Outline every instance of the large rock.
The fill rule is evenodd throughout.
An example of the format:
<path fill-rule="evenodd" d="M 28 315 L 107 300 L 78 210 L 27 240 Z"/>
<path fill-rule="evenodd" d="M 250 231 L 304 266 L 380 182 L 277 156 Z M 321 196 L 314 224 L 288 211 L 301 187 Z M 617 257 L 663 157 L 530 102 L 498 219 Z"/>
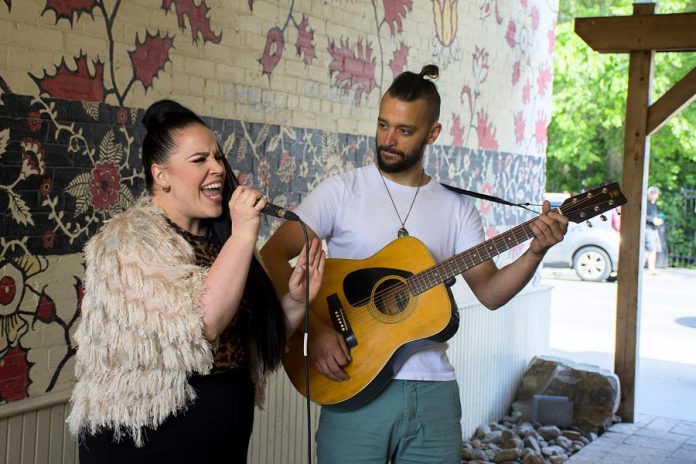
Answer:
<path fill-rule="evenodd" d="M 556 396 L 569 397 L 573 402 L 573 425 L 596 431 L 611 425 L 615 413 L 618 409 L 620 398 L 620 386 L 618 377 L 613 373 L 593 365 L 575 363 L 570 360 L 548 356 L 539 356 L 533 358 L 524 375 L 515 401 L 512 406 L 513 411 L 520 412 L 527 420 L 531 420 L 532 402 L 534 395 Z"/>

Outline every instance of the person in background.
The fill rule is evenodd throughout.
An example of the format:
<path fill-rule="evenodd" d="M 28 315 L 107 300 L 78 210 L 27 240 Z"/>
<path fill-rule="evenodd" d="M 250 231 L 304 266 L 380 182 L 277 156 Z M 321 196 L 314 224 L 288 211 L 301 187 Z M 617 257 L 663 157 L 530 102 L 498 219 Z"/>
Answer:
<path fill-rule="evenodd" d="M 426 146 L 435 142 L 442 128 L 439 122 L 440 96 L 432 80 L 438 77 L 439 68 L 428 64 L 419 73 L 405 72 L 397 77 L 381 99 L 376 127 L 377 163 L 334 176 L 324 181 L 306 197 L 295 211 L 310 229 L 310 236 L 326 239 L 330 258 L 362 259 L 372 256 L 398 237 L 410 235 L 421 239 L 437 263 L 484 241 L 481 218 L 470 199 L 446 189 L 424 170 L 423 156 Z M 373 399 L 356 409 L 346 411 L 328 406 L 322 407 L 317 436 L 317 455 L 319 464 L 394 463 L 461 463 L 461 407 L 454 369 L 447 357 L 445 343 L 436 343 L 427 349 L 416 352 L 407 359 L 387 386 Z M 534 237 L 526 251 L 517 260 L 501 269 L 488 260 L 464 272 L 463 277 L 478 299 L 491 310 L 505 304 L 529 282 L 548 248 L 562 240 L 567 229 L 567 218 L 551 211 L 547 200 L 542 213 L 531 225 Z M 310 317 L 309 356 L 321 374 L 338 382 L 349 379 L 344 369 L 353 359 L 343 337 L 316 317 Z M 291 270 L 288 262 L 300 252 L 304 240 L 299 224 L 284 223 L 261 250 L 275 285 L 282 289 Z"/>
<path fill-rule="evenodd" d="M 656 265 L 657 253 L 662 251 L 661 242 L 658 228 L 663 225 L 664 221 L 659 215 L 656 203 L 659 196 L 659 189 L 654 186 L 648 187 L 647 198 L 646 219 L 645 242 L 645 253 L 648 272 L 653 275 L 657 275 Z"/>
<path fill-rule="evenodd" d="M 81 463 L 245 463 L 256 403 L 263 401 L 264 376 L 277 367 L 286 347 L 286 334 L 294 330 L 305 312 L 305 272 L 310 272 L 310 297 L 315 295 L 322 277 L 324 256 L 317 240 L 309 248 L 309 270 L 299 263 L 288 280 L 288 292 L 278 297 L 255 252 L 261 213 L 266 201 L 259 192 L 238 184 L 224 158 L 215 135 L 196 114 L 175 102 L 166 99 L 149 106 L 142 121 L 147 130 L 141 150 L 147 190 L 134 206 L 109 220 L 85 247 L 85 290 L 80 323 L 75 336 L 78 345 L 75 368 L 77 383 L 71 396 L 70 430 L 78 438 Z"/>

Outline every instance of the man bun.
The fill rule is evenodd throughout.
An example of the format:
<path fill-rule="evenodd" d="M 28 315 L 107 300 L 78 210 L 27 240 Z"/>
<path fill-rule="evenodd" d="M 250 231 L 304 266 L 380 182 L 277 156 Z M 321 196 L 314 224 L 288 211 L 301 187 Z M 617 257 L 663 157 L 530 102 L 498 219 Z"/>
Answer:
<path fill-rule="evenodd" d="M 439 69 L 437 65 L 433 64 L 424 65 L 419 74 L 422 79 L 427 77 L 432 80 L 436 80 L 439 76 Z"/>

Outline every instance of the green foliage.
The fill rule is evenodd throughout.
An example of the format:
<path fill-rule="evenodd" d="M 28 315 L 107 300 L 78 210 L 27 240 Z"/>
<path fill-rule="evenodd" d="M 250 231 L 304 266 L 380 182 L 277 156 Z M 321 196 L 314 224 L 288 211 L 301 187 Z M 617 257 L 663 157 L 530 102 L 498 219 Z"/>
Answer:
<path fill-rule="evenodd" d="M 574 32 L 574 17 L 630 15 L 632 11 L 631 1 L 560 0 L 556 36 L 553 107 L 552 120 L 548 128 L 549 142 L 547 153 L 547 191 L 577 191 L 594 186 L 603 181 L 620 180 L 622 165 L 625 110 L 628 72 L 628 54 L 600 54 L 592 50 Z M 651 138 L 649 184 L 666 189 L 696 187 L 696 105 L 692 104 L 674 117 Z M 696 65 L 696 53 L 656 53 L 653 96 L 653 102 Z M 675 0 L 658 4 L 658 13 L 696 12 L 696 0 Z"/>

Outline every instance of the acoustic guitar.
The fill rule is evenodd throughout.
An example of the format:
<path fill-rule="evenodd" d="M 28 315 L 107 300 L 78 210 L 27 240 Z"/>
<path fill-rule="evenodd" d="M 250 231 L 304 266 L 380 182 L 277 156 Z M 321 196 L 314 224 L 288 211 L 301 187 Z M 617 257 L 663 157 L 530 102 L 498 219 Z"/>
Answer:
<path fill-rule="evenodd" d="M 344 368 L 351 380 L 336 382 L 320 374 L 310 361 L 308 371 L 310 400 L 322 405 L 332 405 L 342 409 L 353 409 L 367 402 L 382 390 L 409 356 L 416 352 L 447 340 L 455 334 L 459 323 L 457 307 L 445 281 L 534 237 L 531 227 L 532 219 L 482 243 L 437 264 L 423 243 L 413 237 L 397 238 L 371 257 L 361 260 L 339 259 L 326 259 L 323 284 L 312 308 L 316 316 L 335 329 L 345 340 L 351 351 L 352 362 Z M 617 184 L 613 183 L 569 198 L 556 210 L 574 222 L 582 222 L 627 202 Z M 299 331 L 290 336 L 289 349 L 282 362 L 294 387 L 307 397 L 303 350 L 303 334 Z"/>

